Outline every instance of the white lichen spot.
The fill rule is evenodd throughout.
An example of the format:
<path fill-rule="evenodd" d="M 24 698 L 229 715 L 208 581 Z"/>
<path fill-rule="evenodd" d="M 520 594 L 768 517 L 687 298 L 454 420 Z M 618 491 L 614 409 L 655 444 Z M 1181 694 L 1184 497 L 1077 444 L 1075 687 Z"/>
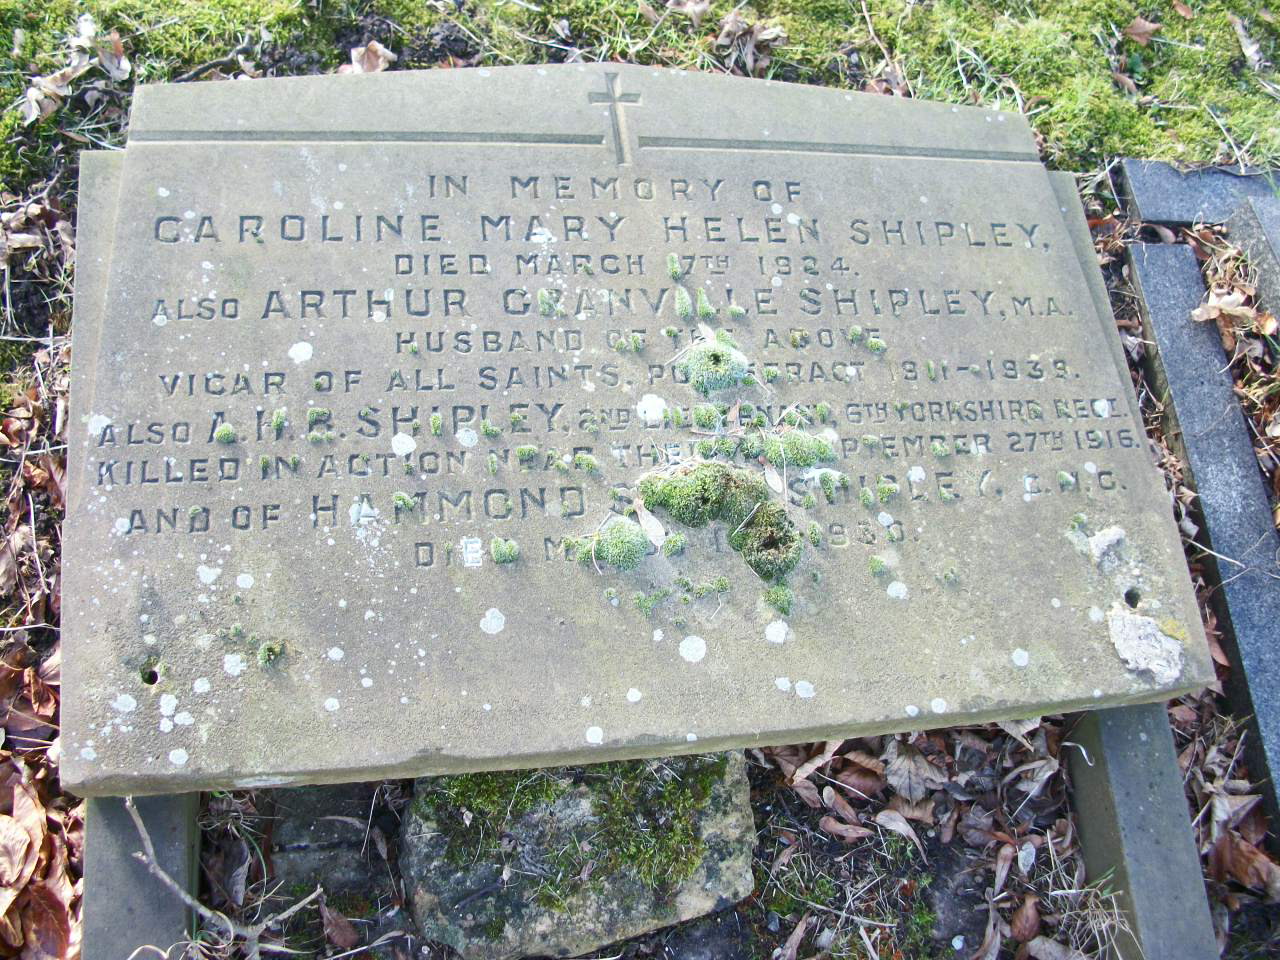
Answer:
<path fill-rule="evenodd" d="M 1050 599 L 1051 606 L 1055 609 L 1061 608 L 1061 600 L 1056 597 Z"/>
<path fill-rule="evenodd" d="M 905 706 L 904 711 L 908 717 L 916 717 L 920 713 L 919 708 L 915 705 L 909 704 Z"/>
<path fill-rule="evenodd" d="M 129 531 L 130 527 L 130 521 L 126 518 L 118 518 L 114 521 L 113 528 L 115 533 L 123 535 Z"/>
<path fill-rule="evenodd" d="M 679 655 L 690 664 L 700 662 L 706 655 L 706 641 L 698 635 L 689 635 L 682 640 L 679 646 Z"/>
<path fill-rule="evenodd" d="M 416 450 L 417 442 L 412 436 L 403 432 L 398 432 L 393 437 L 391 441 L 391 446 L 393 454 L 397 457 L 405 457 L 411 454 Z"/>
<path fill-rule="evenodd" d="M 468 427 L 462 427 L 455 434 L 456 438 L 461 445 L 466 448 L 474 447 L 478 441 L 478 435 L 476 431 Z"/>
<path fill-rule="evenodd" d="M 95 414 L 88 419 L 88 431 L 90 435 L 96 438 L 101 437 L 102 433 L 112 424 L 111 418 L 101 414 Z"/>
<path fill-rule="evenodd" d="M 333 661 L 338 661 L 342 660 L 345 654 L 341 648 L 334 646 L 327 651 L 327 658 Z"/>
<path fill-rule="evenodd" d="M 168 197 L 170 194 L 170 190 L 162 186 L 157 188 L 157 196 L 162 197 Z"/>
<path fill-rule="evenodd" d="M 121 693 L 112 701 L 111 706 L 117 711 L 123 713 L 128 713 L 134 711 L 137 706 L 137 701 L 132 695 L 125 693 Z"/>
<path fill-rule="evenodd" d="M 494 635 L 502 631 L 505 625 L 505 616 L 497 607 L 491 607 L 486 612 L 480 623 L 480 629 L 487 634 Z"/>
<path fill-rule="evenodd" d="M 664 631 L 660 629 L 654 629 L 652 637 L 653 642 L 658 643 L 663 641 L 665 636 Z"/>
<path fill-rule="evenodd" d="M 289 349 L 288 354 L 289 358 L 296 364 L 300 364 L 309 361 L 313 355 L 313 347 L 311 343 L 306 341 L 301 341 L 293 344 Z"/>
<path fill-rule="evenodd" d="M 252 574 L 244 572 L 237 575 L 236 580 L 236 584 L 239 589 L 248 590 L 254 586 L 255 580 Z"/>
<path fill-rule="evenodd" d="M 1105 612 L 1096 606 L 1091 606 L 1088 611 L 1088 615 L 1090 620 L 1097 623 L 1103 622 L 1105 618 Z"/>
<path fill-rule="evenodd" d="M 222 571 L 222 567 L 213 567 L 202 564 L 197 567 L 196 573 L 199 579 L 204 585 L 211 585 L 217 580 Z"/>
<path fill-rule="evenodd" d="M 1030 656 L 1028 652 L 1021 648 L 1016 648 L 1011 655 L 1011 659 L 1014 665 L 1020 667 L 1024 667 L 1029 664 Z"/>
<path fill-rule="evenodd" d="M 190 712 L 186 711 L 179 711 L 173 718 L 173 722 L 182 726 L 188 726 L 194 724 L 194 718 Z"/>
<path fill-rule="evenodd" d="M 908 480 L 913 484 L 921 484 L 926 478 L 926 472 L 922 466 L 918 465 L 914 465 L 908 471 Z"/>
<path fill-rule="evenodd" d="M 643 395 L 636 405 L 635 409 L 642 422 L 648 426 L 656 426 L 663 423 L 663 417 L 667 407 L 665 399 L 655 394 L 648 393 Z"/>
<path fill-rule="evenodd" d="M 589 726 L 585 732 L 585 738 L 588 743 L 594 745 L 598 745 L 602 744 L 604 735 L 601 727 L 597 726 Z"/>
<path fill-rule="evenodd" d="M 172 716 L 177 708 L 178 702 L 177 697 L 170 693 L 166 693 L 161 695 L 159 702 L 159 708 L 162 715 L 168 717 Z"/>
<path fill-rule="evenodd" d="M 183 766 L 188 762 L 189 756 L 188 752 L 182 748 L 177 748 L 169 752 L 168 757 L 170 763 L 176 766 Z"/>
<path fill-rule="evenodd" d="M 792 684 L 789 677 L 782 676 L 780 677 L 776 677 L 774 682 L 777 689 L 783 692 L 788 692 L 791 690 Z"/>
<path fill-rule="evenodd" d="M 325 700 L 323 705 L 325 710 L 328 712 L 335 712 L 340 709 L 340 701 L 334 697 L 330 697 Z"/>
<path fill-rule="evenodd" d="M 691 743 L 695 742 L 699 739 L 696 734 L 692 732 L 686 733 L 686 741 Z"/>
<path fill-rule="evenodd" d="M 888 528 L 892 526 L 894 522 L 892 515 L 882 510 L 877 516 L 877 520 L 883 527 Z"/>
<path fill-rule="evenodd" d="M 933 712 L 938 714 L 945 713 L 947 709 L 947 702 L 942 698 L 935 698 L 930 702 L 930 707 Z"/>
<path fill-rule="evenodd" d="M 775 620 L 768 624 L 765 630 L 765 637 L 768 642 L 779 644 L 783 643 L 789 638 L 790 630 L 789 626 L 786 621 L 780 620 Z"/>
<path fill-rule="evenodd" d="M 97 751 L 91 746 L 85 746 L 80 749 L 79 753 L 80 759 L 91 762 L 97 759 Z"/>
<path fill-rule="evenodd" d="M 209 692 L 211 688 L 210 681 L 204 677 L 200 677 L 193 682 L 192 689 L 195 694 L 203 694 Z"/>
<path fill-rule="evenodd" d="M 632 687 L 627 692 L 626 697 L 629 703 L 637 703 L 642 699 L 643 695 L 639 689 Z"/>
<path fill-rule="evenodd" d="M 369 677 L 365 677 L 361 679 L 361 686 L 366 689 L 372 687 L 373 683 L 373 679 Z"/>
<path fill-rule="evenodd" d="M 166 733 L 171 732 L 174 728 L 174 721 L 167 717 L 162 717 L 158 725 L 160 731 Z"/>
<path fill-rule="evenodd" d="M 224 672 L 233 677 L 239 676 L 246 668 L 246 662 L 244 656 L 238 653 L 224 654 L 223 663 Z"/>
<path fill-rule="evenodd" d="M 794 685 L 794 690 L 798 698 L 807 699 L 813 698 L 816 692 L 813 683 L 803 680 L 797 680 Z"/>
<path fill-rule="evenodd" d="M 908 598 L 909 594 L 907 585 L 901 581 L 893 581 L 887 586 L 886 591 L 887 595 L 891 598 L 899 600 L 904 600 Z"/>
<path fill-rule="evenodd" d="M 1182 645 L 1177 639 L 1162 632 L 1154 619 L 1135 613 L 1117 603 L 1107 614 L 1109 634 L 1114 647 L 1128 669 L 1148 673 L 1157 684 L 1165 685 L 1176 681 L 1184 667 Z"/>

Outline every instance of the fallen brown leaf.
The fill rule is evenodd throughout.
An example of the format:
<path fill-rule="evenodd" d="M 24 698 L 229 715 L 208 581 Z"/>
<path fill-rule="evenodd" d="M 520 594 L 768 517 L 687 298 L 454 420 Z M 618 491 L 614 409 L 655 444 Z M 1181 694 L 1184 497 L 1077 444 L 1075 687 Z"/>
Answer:
<path fill-rule="evenodd" d="M 1038 899 L 1034 894 L 1028 893 L 1024 895 L 1023 903 L 1013 914 L 1010 921 L 1011 935 L 1017 940 L 1024 943 L 1030 941 L 1040 934 L 1041 921 L 1037 905 Z"/>
<path fill-rule="evenodd" d="M 852 843 L 874 835 L 874 831 L 864 827 L 843 822 L 830 815 L 825 815 L 820 819 L 819 824 L 820 829 L 847 842 Z"/>
<path fill-rule="evenodd" d="M 361 937 L 349 920 L 340 913 L 329 908 L 323 896 L 319 900 L 319 907 L 326 939 L 331 945 L 343 950 L 352 950 L 361 943 Z"/>
<path fill-rule="evenodd" d="M 1184 18 L 1189 20 L 1195 18 L 1195 12 L 1186 4 L 1178 0 L 1174 0 L 1172 5 L 1175 11 Z"/>
<path fill-rule="evenodd" d="M 877 824 L 912 841 L 920 853 L 923 860 L 927 863 L 927 856 L 920 840 L 914 830 L 902 815 L 894 810 L 885 809 L 878 812 L 874 819 Z"/>
<path fill-rule="evenodd" d="M 1122 31 L 1123 35 L 1143 46 L 1148 46 L 1155 33 L 1162 29 L 1162 25 L 1148 21 L 1139 16 L 1135 16 L 1128 26 Z"/>

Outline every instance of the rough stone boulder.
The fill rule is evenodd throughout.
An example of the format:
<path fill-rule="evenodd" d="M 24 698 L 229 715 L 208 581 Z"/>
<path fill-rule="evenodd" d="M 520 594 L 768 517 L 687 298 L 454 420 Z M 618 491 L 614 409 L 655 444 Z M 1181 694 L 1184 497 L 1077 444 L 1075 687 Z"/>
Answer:
<path fill-rule="evenodd" d="M 752 893 L 751 857 L 755 834 L 742 752 L 715 755 L 420 779 L 402 831 L 401 867 L 409 902 L 421 936 L 452 946 L 468 959 L 500 960 L 528 956 L 572 956 L 729 906 Z"/>

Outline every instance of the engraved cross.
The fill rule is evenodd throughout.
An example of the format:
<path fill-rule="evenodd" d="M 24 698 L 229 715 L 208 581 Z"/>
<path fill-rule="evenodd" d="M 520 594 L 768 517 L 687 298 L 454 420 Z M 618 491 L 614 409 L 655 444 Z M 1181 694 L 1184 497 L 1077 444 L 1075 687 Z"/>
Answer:
<path fill-rule="evenodd" d="M 618 73 L 605 73 L 606 92 L 589 92 L 588 97 L 590 103 L 608 103 L 616 162 L 618 166 L 630 164 L 628 149 L 628 138 L 623 110 L 623 104 L 640 104 L 640 95 L 636 93 L 620 93 L 618 89 Z"/>

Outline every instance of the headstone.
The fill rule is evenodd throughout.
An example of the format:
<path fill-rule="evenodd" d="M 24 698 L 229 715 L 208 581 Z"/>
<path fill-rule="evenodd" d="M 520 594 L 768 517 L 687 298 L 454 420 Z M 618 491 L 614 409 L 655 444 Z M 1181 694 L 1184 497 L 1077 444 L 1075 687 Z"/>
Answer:
<path fill-rule="evenodd" d="M 1216 168 L 1188 171 L 1181 171 L 1169 163 L 1131 158 L 1121 160 L 1122 191 L 1134 216 L 1141 221 L 1177 226 L 1188 226 L 1195 223 L 1223 223 L 1229 219 L 1241 203 L 1251 198 L 1275 198 L 1278 189 L 1273 171 L 1253 169 L 1243 172 L 1230 168 Z"/>
<path fill-rule="evenodd" d="M 1215 324 L 1192 321 L 1191 312 L 1200 304 L 1204 291 L 1195 251 L 1185 244 L 1134 244 L 1129 251 L 1130 266 L 1140 297 L 1144 336 L 1153 346 L 1152 379 L 1166 420 L 1165 433 L 1186 464 L 1205 528 L 1198 539 L 1210 549 L 1204 559 L 1222 586 L 1212 592 L 1212 602 L 1223 630 L 1223 641 L 1233 665 L 1228 690 L 1237 715 L 1246 718 L 1249 735 L 1243 738 L 1252 780 L 1262 782 L 1265 805 L 1271 817 L 1280 816 L 1275 783 L 1280 769 L 1280 664 L 1274 655 L 1275 625 L 1280 618 L 1280 538 L 1275 527 L 1266 486 Z"/>
<path fill-rule="evenodd" d="M 915 728 L 1169 697 L 1213 678 L 1167 495 L 1154 469 L 1071 178 L 1043 171 L 1027 124 L 1016 115 L 642 67 L 580 65 L 141 87 L 135 100 L 109 244 L 89 243 L 81 255 L 110 260 L 105 282 L 78 291 L 65 589 L 64 785 L 83 794 L 296 784 L 650 756 Z"/>
<path fill-rule="evenodd" d="M 1236 211 L 1228 223 L 1229 236 L 1246 254 L 1257 275 L 1258 298 L 1261 307 L 1280 316 L 1280 197 L 1248 198 Z"/>

